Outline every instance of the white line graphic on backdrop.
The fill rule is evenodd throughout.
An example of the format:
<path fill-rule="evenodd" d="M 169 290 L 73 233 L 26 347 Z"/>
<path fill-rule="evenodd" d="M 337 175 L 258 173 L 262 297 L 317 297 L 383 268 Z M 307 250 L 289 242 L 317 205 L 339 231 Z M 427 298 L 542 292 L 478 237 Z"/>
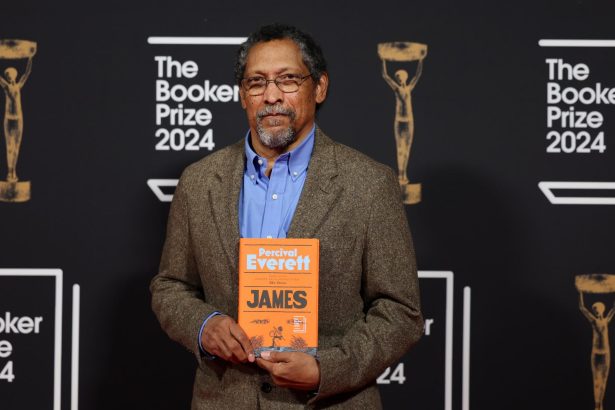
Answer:
<path fill-rule="evenodd" d="M 78 404 L 79 358 L 79 346 L 80 324 L 80 286 L 77 284 L 73 284 L 72 291 L 73 300 L 72 311 L 72 343 L 71 350 L 72 348 L 71 367 L 71 410 L 78 410 Z"/>
<path fill-rule="evenodd" d="M 238 45 L 244 42 L 248 38 L 244 37 L 160 37 L 152 36 L 147 39 L 148 44 L 155 45 Z"/>
<path fill-rule="evenodd" d="M 571 189 L 580 190 L 584 189 L 601 190 L 615 190 L 615 183 L 609 182 L 591 182 L 541 181 L 538 184 L 539 188 L 552 204 L 597 205 L 615 205 L 615 197 L 556 197 L 551 190 L 554 189 Z M 537 44 L 541 47 L 615 47 L 615 40 L 601 39 L 540 39 Z"/>
<path fill-rule="evenodd" d="M 148 44 L 153 45 L 238 45 L 246 41 L 247 37 L 173 37 L 151 36 L 147 38 Z M 147 184 L 161 202 L 171 202 L 173 195 L 171 194 L 164 194 L 160 188 L 161 187 L 169 187 L 177 185 L 177 179 L 148 179 Z"/>
<path fill-rule="evenodd" d="M 452 271 L 418 271 L 418 277 L 422 279 L 446 279 L 446 327 L 445 352 L 445 410 L 452 410 L 452 400 L 453 352 L 453 286 L 454 284 Z"/>
<path fill-rule="evenodd" d="M 63 271 L 59 269 L 0 269 L 0 276 L 51 276 L 55 277 L 55 303 L 54 360 L 54 387 L 53 410 L 61 410 L 61 372 L 62 364 L 61 360 L 62 350 L 62 299 Z"/>
<path fill-rule="evenodd" d="M 541 39 L 538 43 L 540 47 L 615 47 L 615 40 L 603 40 L 595 39 L 597 40 L 583 39 Z"/>
<path fill-rule="evenodd" d="M 174 187 L 178 184 L 178 179 L 148 179 L 147 184 L 156 196 L 161 202 L 171 202 L 173 198 L 173 194 L 166 194 L 162 191 L 161 187 Z"/>
<path fill-rule="evenodd" d="M 463 346 L 462 344 L 463 353 L 462 362 L 463 360 L 462 371 L 462 410 L 470 410 L 470 333 L 471 301 L 471 287 L 464 287 L 463 312 Z"/>
<path fill-rule="evenodd" d="M 615 197 L 571 197 L 556 196 L 552 191 L 553 189 L 562 190 L 604 190 L 615 191 L 615 182 L 588 182 L 548 181 L 542 181 L 538 183 L 538 187 L 552 204 L 595 205 L 615 205 Z"/>

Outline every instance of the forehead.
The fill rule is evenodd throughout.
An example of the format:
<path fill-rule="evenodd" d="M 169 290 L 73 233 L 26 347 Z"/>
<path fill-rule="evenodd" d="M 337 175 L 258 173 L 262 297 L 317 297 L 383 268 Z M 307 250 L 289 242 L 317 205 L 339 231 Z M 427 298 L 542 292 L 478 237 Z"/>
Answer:
<path fill-rule="evenodd" d="M 307 68 L 303 62 L 301 51 L 294 41 L 286 38 L 281 40 L 274 40 L 266 42 L 258 43 L 251 47 L 247 57 L 245 72 L 246 74 L 263 73 L 276 73 L 286 71 L 307 71 Z"/>

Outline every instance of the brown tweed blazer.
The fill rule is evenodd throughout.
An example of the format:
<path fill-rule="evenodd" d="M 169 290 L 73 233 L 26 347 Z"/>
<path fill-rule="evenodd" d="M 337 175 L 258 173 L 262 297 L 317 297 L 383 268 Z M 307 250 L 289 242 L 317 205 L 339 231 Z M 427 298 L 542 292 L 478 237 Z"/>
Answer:
<path fill-rule="evenodd" d="M 396 176 L 391 169 L 350 148 L 333 141 L 318 129 L 306 181 L 287 237 L 320 239 L 319 350 L 321 380 L 318 395 L 276 387 L 267 373 L 253 364 L 236 365 L 217 359 L 209 361 L 201 357 L 197 343 L 199 329 L 205 317 L 217 310 L 237 319 L 238 271 L 238 203 L 245 163 L 244 140 L 210 155 L 186 168 L 176 189 L 169 216 L 166 238 L 159 271 L 151 283 L 153 309 L 166 333 L 196 355 L 198 363 L 193 391 L 192 409 L 302 409 L 306 408 L 367 409 L 382 408 L 375 380 L 384 369 L 398 360 L 421 337 L 423 329 L 414 251 Z"/>

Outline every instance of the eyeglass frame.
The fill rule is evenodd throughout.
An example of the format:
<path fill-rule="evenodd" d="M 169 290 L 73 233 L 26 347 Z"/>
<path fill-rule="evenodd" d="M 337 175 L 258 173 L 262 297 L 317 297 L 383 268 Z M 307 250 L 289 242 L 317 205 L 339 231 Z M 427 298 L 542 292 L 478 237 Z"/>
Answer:
<path fill-rule="evenodd" d="M 241 85 L 245 92 L 250 96 L 259 96 L 264 95 L 268 87 L 269 83 L 274 83 L 278 89 L 285 94 L 289 94 L 294 93 L 299 91 L 301 85 L 305 82 L 307 78 L 312 77 L 312 75 L 308 74 L 302 77 L 298 77 L 298 80 L 300 80 L 297 85 L 297 90 L 293 91 L 285 91 L 281 89 L 278 83 L 279 78 L 288 75 L 292 75 L 287 73 L 285 74 L 279 74 L 275 79 L 270 80 L 263 76 L 262 77 L 265 81 L 264 87 L 262 93 L 256 94 L 250 94 L 250 90 L 244 85 L 245 80 L 252 78 L 250 77 L 245 77 L 241 79 Z"/>

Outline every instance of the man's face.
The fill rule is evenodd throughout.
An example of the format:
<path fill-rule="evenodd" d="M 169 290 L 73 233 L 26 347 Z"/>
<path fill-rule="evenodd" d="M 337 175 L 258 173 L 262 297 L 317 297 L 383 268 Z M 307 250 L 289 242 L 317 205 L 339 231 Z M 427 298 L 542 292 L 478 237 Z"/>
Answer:
<path fill-rule="evenodd" d="M 240 93 L 242 106 L 246 111 L 247 116 L 252 135 L 257 136 L 261 144 L 269 148 L 283 149 L 309 133 L 315 118 L 316 104 L 325 101 L 328 79 L 325 73 L 317 83 L 311 78 L 306 79 L 300 86 L 298 91 L 293 93 L 283 93 L 273 82 L 268 84 L 263 95 L 251 96 L 242 88 Z M 295 74 L 303 77 L 309 74 L 309 70 L 302 61 L 302 56 L 299 48 L 292 40 L 284 39 L 255 44 L 250 50 L 247 59 L 244 78 L 259 76 L 272 80 L 283 74 Z"/>

